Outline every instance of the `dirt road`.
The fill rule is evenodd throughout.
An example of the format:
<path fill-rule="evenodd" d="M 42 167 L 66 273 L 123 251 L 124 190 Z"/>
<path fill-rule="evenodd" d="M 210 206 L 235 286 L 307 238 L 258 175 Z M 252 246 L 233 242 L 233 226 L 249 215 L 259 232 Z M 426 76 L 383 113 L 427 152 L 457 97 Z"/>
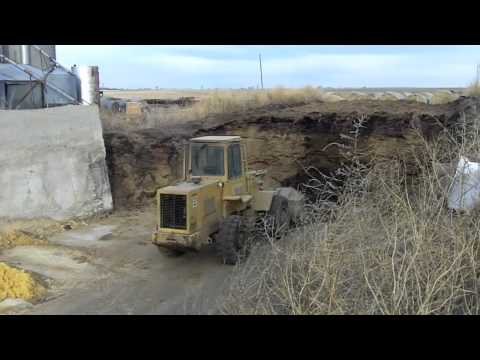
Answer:
<path fill-rule="evenodd" d="M 49 299 L 27 310 L 13 311 L 20 314 L 211 314 L 215 313 L 223 285 L 232 268 L 221 264 L 211 249 L 178 257 L 169 257 L 159 252 L 150 241 L 150 235 L 155 223 L 153 208 L 140 211 L 130 212 L 121 212 L 77 230 L 68 231 L 49 239 L 52 246 L 22 246 L 2 252 L 0 260 L 31 271 L 41 277 L 49 286 Z"/>

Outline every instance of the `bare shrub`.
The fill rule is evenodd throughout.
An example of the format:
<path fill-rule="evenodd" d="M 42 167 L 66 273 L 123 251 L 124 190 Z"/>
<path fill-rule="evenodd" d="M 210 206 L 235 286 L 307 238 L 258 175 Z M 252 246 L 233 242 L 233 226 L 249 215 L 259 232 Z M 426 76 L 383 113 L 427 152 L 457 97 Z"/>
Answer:
<path fill-rule="evenodd" d="M 460 155 L 479 154 L 478 120 L 468 123 L 464 117 L 457 130 L 444 133 L 435 141 L 426 142 L 419 133 L 421 147 L 412 154 L 418 175 L 412 177 L 407 169 L 412 159 L 399 159 L 386 162 L 379 159 L 366 164 L 359 148 L 355 145 L 362 123 L 360 119 L 345 145 L 345 155 L 350 159 L 336 175 L 310 183 L 319 196 L 306 209 L 307 216 L 303 225 L 279 241 L 274 241 L 266 235 L 267 241 L 255 245 L 245 263 L 237 266 L 225 295 L 221 311 L 230 314 L 478 314 L 480 310 L 478 284 L 480 253 L 480 220 L 477 214 L 452 214 L 445 205 L 447 195 L 444 176 L 435 164 L 457 160 Z M 333 188 L 337 203 L 326 211 L 320 208 L 323 199 L 331 199 Z"/>

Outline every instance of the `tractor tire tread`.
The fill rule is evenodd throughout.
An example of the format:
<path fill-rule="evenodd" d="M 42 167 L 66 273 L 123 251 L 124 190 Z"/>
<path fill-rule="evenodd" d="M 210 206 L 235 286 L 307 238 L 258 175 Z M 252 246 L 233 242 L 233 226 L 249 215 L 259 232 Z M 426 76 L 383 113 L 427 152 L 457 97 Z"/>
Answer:
<path fill-rule="evenodd" d="M 238 253 L 240 245 L 239 242 L 241 234 L 240 234 L 242 222 L 241 216 L 237 215 L 231 215 L 224 219 L 220 227 L 220 229 L 216 237 L 216 243 L 215 243 L 217 252 L 222 258 L 225 264 L 233 265 L 237 263 L 238 257 Z"/>

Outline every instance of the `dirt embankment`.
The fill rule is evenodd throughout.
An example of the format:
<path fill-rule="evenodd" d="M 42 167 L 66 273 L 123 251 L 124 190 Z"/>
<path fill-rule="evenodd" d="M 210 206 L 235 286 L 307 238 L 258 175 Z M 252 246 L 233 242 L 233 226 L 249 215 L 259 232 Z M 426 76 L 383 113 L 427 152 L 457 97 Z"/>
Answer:
<path fill-rule="evenodd" d="M 105 132 L 105 139 L 110 177 L 115 207 L 140 205 L 150 200 L 157 188 L 167 185 L 182 176 L 182 161 L 181 142 L 191 137 L 222 134 L 242 136 L 247 139 L 250 169 L 267 169 L 267 184 L 274 186 L 279 184 L 296 185 L 305 179 L 304 167 L 313 166 L 327 173 L 336 169 L 343 160 L 338 146 L 326 146 L 333 143 L 341 143 L 345 141 L 342 135 L 351 135 L 355 121 L 361 116 L 365 117 L 364 126 L 361 130 L 359 145 L 364 149 L 368 149 L 371 156 L 388 157 L 403 156 L 415 149 L 416 138 L 414 134 L 418 131 L 428 139 L 435 137 L 439 132 L 457 124 L 463 113 L 467 118 L 476 116 L 480 103 L 479 98 L 462 98 L 452 103 L 440 105 L 429 105 L 411 101 L 381 101 L 369 100 L 343 101 L 335 103 L 318 102 L 293 106 L 268 106 L 254 111 L 209 117 L 200 122 L 166 126 L 162 128 L 124 132 Z"/>

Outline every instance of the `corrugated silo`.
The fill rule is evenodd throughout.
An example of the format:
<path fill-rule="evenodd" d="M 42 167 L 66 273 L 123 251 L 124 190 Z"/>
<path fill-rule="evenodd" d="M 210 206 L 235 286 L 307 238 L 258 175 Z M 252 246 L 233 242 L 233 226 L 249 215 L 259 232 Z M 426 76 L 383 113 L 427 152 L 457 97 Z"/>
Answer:
<path fill-rule="evenodd" d="M 22 50 L 21 45 L 1 45 L 0 48 L 0 53 L 5 56 L 14 61 L 17 63 L 21 63 L 22 57 Z M 5 63 L 5 61 L 2 62 Z"/>
<path fill-rule="evenodd" d="M 52 85 L 55 87 L 60 89 L 73 98 L 80 101 L 80 95 L 79 78 L 61 69 L 56 69 L 52 72 L 51 72 L 47 78 L 47 85 Z M 67 98 L 61 94 L 60 94 L 52 88 L 48 86 L 45 89 L 45 101 L 47 106 L 50 107 L 71 104 L 72 100 Z"/>
<path fill-rule="evenodd" d="M 50 61 L 47 56 L 43 54 L 37 49 L 31 45 L 0 45 L 0 54 L 4 55 L 15 62 L 19 64 L 30 65 L 43 70 L 47 70 L 50 66 Z M 38 45 L 38 47 L 50 57 L 56 59 L 56 45 Z M 5 63 L 6 61 L 0 60 L 0 62 Z"/>

